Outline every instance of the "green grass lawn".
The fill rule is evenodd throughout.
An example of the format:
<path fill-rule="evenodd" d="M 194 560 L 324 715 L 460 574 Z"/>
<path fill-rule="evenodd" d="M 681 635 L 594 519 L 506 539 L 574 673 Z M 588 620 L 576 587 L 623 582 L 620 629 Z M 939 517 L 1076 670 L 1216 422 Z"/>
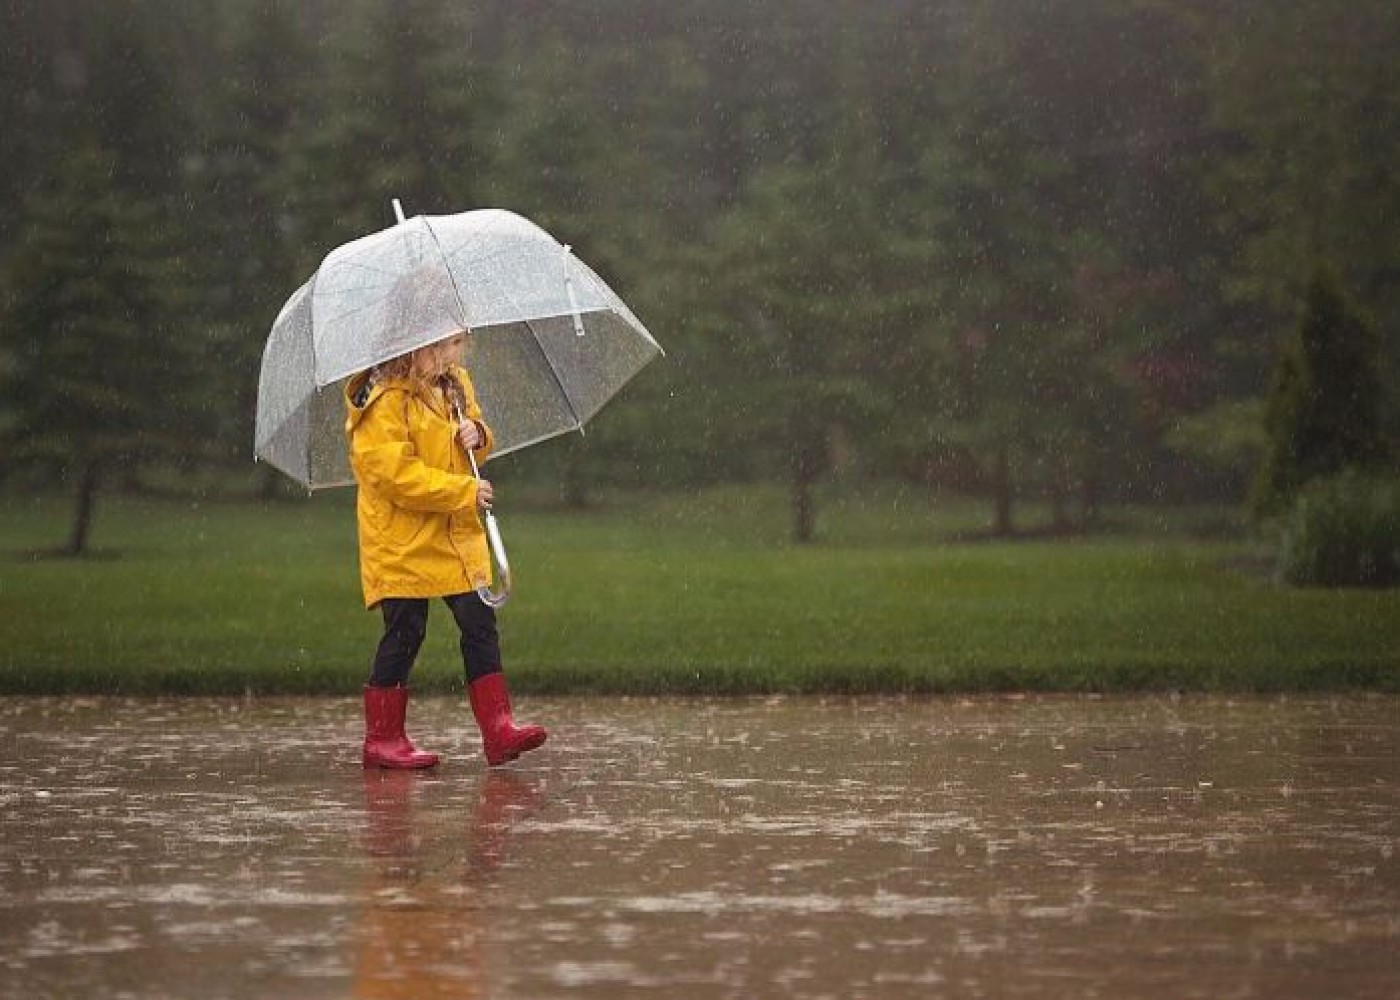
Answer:
<path fill-rule="evenodd" d="M 786 508 L 778 490 L 730 488 L 687 497 L 617 497 L 584 516 L 500 506 L 518 589 L 500 619 L 513 688 L 539 693 L 907 692 L 1010 690 L 1400 690 L 1400 592 L 1290 590 L 1235 568 L 1247 551 L 1240 543 L 1192 540 L 1182 515 L 1120 514 L 1121 531 L 1088 539 L 1028 542 L 952 541 L 979 522 L 979 510 L 896 489 L 829 497 L 823 505 L 820 544 L 797 548 L 784 543 Z M 0 693 L 351 693 L 361 686 L 378 633 L 378 618 L 360 605 L 351 494 L 344 492 L 265 506 L 103 498 L 95 530 L 96 559 L 72 560 L 33 556 L 64 538 L 70 508 L 64 500 L 0 498 Z M 447 609 L 437 604 L 414 683 L 421 689 L 449 691 L 461 681 L 453 628 Z"/>

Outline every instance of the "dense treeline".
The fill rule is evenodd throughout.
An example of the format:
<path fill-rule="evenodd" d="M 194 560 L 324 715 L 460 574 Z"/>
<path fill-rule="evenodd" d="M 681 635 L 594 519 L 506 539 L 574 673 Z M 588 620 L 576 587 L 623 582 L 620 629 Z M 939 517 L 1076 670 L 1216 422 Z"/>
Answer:
<path fill-rule="evenodd" d="M 1280 345 L 1296 325 L 1308 280 L 1324 265 L 1377 324 L 1384 386 L 1400 374 L 1400 242 L 1393 237 L 1400 212 L 1400 17 L 1390 0 L 1080 0 L 771 0 L 763 3 L 525 0 L 223 0 L 33 0 L 0 7 L 0 245 L 4 297 L 0 347 L 2 477 L 84 488 L 202 482 L 250 492 L 283 488 L 248 461 L 258 359 L 276 309 L 332 246 L 392 223 L 391 197 L 424 214 L 496 205 L 528 215 L 571 244 L 620 290 L 668 351 L 588 433 L 509 460 L 520 477 L 556 478 L 576 503 L 600 480 L 672 487 L 741 477 L 789 482 L 796 535 L 812 531 L 812 486 L 831 474 L 888 476 L 987 493 L 1000 530 L 1014 530 L 1018 498 L 1048 498 L 1064 522 L 1094 518 L 1101 504 L 1125 497 L 1242 496 L 1264 442 L 1263 400 Z M 1392 393 L 1381 407 L 1386 437 L 1400 426 Z"/>

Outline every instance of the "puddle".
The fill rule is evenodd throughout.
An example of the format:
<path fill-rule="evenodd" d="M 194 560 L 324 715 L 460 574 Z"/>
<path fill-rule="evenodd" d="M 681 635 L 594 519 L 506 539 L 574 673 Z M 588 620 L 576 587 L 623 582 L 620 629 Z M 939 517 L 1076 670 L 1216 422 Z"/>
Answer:
<path fill-rule="evenodd" d="M 0 996 L 221 997 L 821 997 L 1391 997 L 1400 994 L 1400 698 L 1361 697 L 1311 699 L 526 700 L 521 714 L 551 725 L 551 743 L 510 768 L 486 772 L 465 707 L 445 698 L 415 704 L 410 731 L 446 760 L 434 774 L 361 771 L 358 704 L 349 700 L 189 701 L 0 700 Z"/>

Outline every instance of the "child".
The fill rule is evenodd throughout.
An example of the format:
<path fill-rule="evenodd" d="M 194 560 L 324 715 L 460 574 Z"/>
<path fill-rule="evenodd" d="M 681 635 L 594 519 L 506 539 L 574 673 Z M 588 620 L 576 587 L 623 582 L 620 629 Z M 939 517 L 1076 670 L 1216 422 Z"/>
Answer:
<path fill-rule="evenodd" d="M 404 734 L 409 674 L 425 636 L 430 598 L 443 597 L 459 627 L 470 702 L 490 766 L 500 765 L 544 744 L 547 732 L 539 726 L 515 726 L 503 673 L 494 610 L 480 599 L 474 589 L 491 581 L 490 557 L 478 509 L 489 506 L 494 496 L 490 482 L 473 477 L 465 450 L 473 450 L 479 464 L 490 452 L 494 437 L 483 421 L 468 374 L 460 365 L 467 334 L 460 333 L 381 364 L 348 380 L 346 391 L 351 462 L 358 485 L 357 512 L 361 578 L 366 608 L 380 607 L 385 627 L 364 692 L 366 731 L 363 750 L 364 766 L 415 769 L 436 766 L 439 755 L 418 750 Z"/>

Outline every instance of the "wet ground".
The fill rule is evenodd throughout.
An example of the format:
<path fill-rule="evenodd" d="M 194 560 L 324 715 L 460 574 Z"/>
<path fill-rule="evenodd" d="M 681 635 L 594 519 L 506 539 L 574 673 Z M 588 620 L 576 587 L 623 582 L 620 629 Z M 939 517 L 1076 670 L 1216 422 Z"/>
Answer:
<path fill-rule="evenodd" d="M 1400 989 L 1400 699 L 1364 697 L 1284 700 L 1153 699 L 648 701 L 525 700 L 526 715 L 553 728 L 548 747 L 509 768 L 485 772 L 463 707 L 444 699 L 415 704 L 410 730 L 448 760 L 432 775 L 360 771 L 358 704 L 348 701 L 0 701 L 0 997 L 15 997 L 735 997 L 1397 997 Z"/>

